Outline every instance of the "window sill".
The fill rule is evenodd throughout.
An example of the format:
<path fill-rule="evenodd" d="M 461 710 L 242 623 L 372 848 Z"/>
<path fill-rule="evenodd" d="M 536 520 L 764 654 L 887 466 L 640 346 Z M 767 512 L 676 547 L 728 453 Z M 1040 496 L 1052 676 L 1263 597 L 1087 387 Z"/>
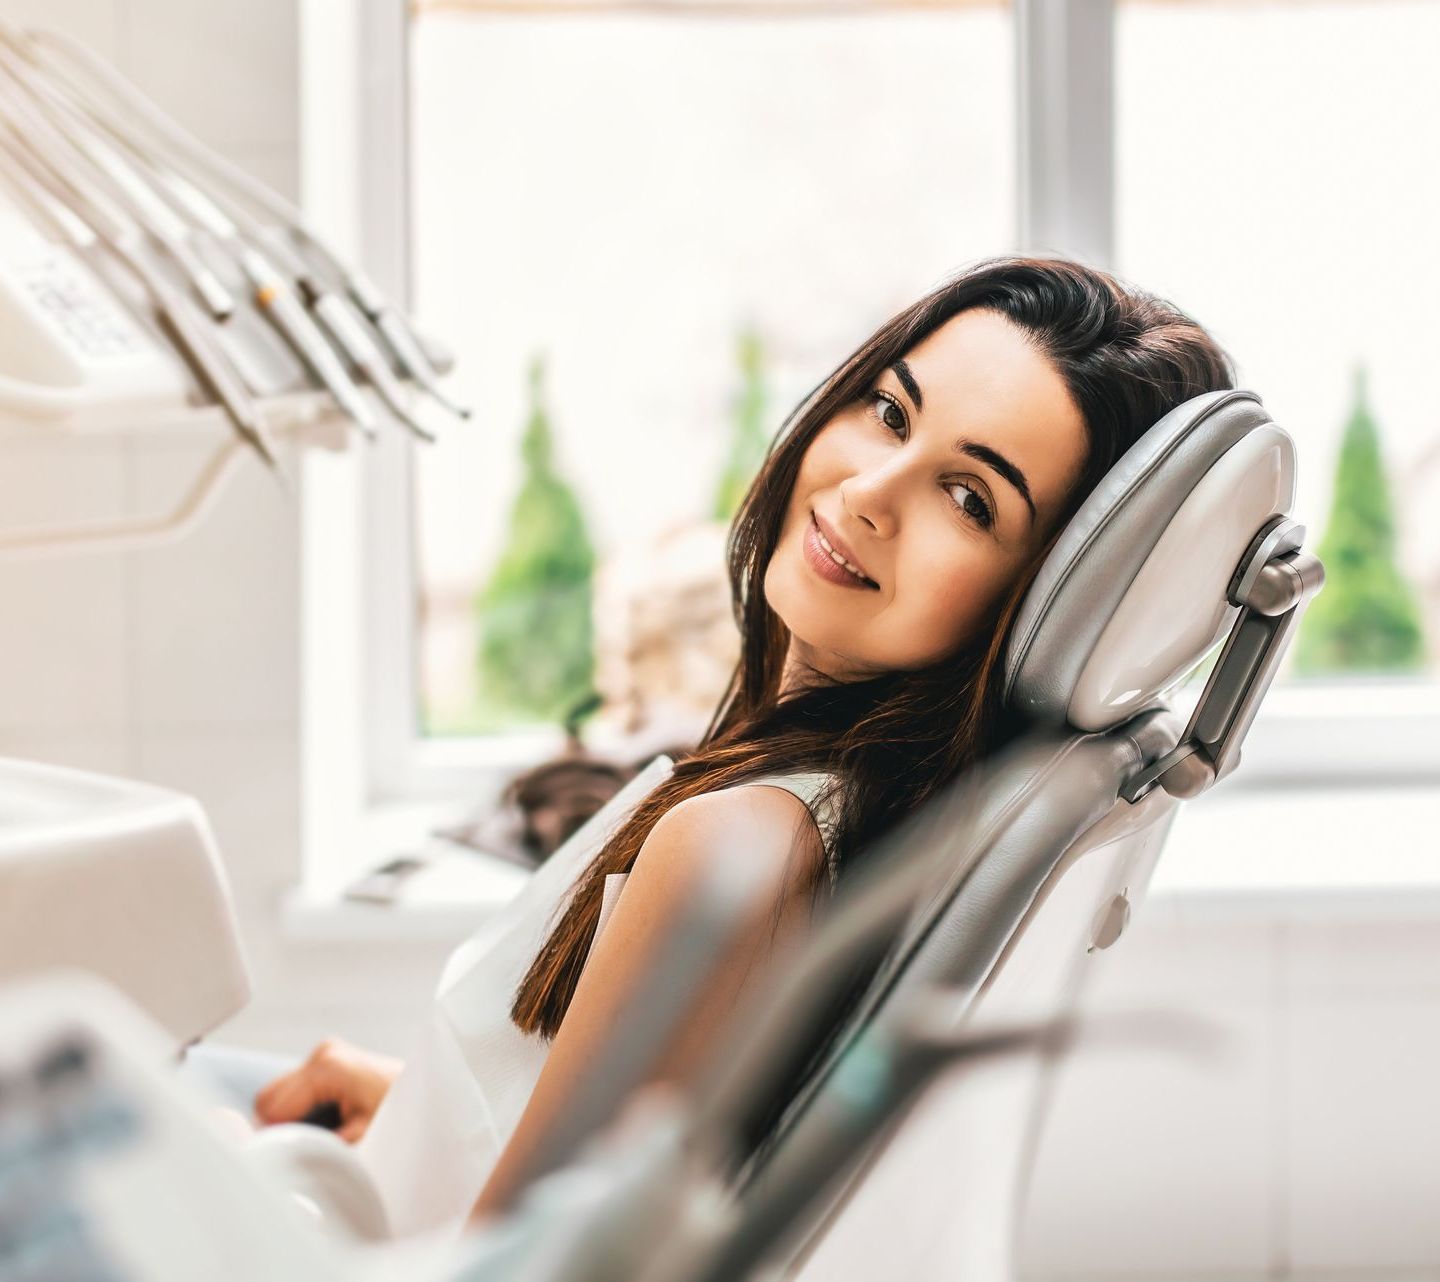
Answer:
<path fill-rule="evenodd" d="M 408 802 L 373 806 L 351 832 L 353 844 L 336 866 L 344 870 L 341 880 L 310 880 L 293 887 L 280 901 L 280 930 L 291 940 L 319 942 L 354 939 L 419 940 L 463 939 L 514 897 L 527 880 L 528 870 L 495 855 L 474 851 L 433 836 L 435 830 L 472 815 L 473 805 L 440 802 Z M 373 903 L 350 897 L 347 892 L 370 870 L 407 854 L 422 859 L 426 865 L 398 886 L 394 900 Z"/>
<path fill-rule="evenodd" d="M 1440 858 L 1433 856 L 1434 834 L 1440 831 L 1440 786 L 1220 788 L 1181 806 L 1146 897 L 1167 912 L 1218 918 L 1280 917 L 1313 919 L 1440 918 Z M 298 886 L 281 903 L 281 929 L 288 938 L 312 942 L 355 940 L 457 943 L 509 902 L 525 883 L 527 871 L 502 859 L 429 841 L 430 831 L 455 817 L 454 807 L 411 804 L 376 808 L 366 824 L 371 867 L 402 852 L 435 855 L 436 862 L 390 905 L 346 900 L 340 887 Z"/>
<path fill-rule="evenodd" d="M 283 898 L 280 910 L 280 932 L 287 941 L 306 944 L 342 943 L 359 941 L 383 943 L 428 943 L 458 945 L 504 904 L 500 903 L 456 905 L 370 904 L 334 897 L 324 898 L 297 887 Z"/>

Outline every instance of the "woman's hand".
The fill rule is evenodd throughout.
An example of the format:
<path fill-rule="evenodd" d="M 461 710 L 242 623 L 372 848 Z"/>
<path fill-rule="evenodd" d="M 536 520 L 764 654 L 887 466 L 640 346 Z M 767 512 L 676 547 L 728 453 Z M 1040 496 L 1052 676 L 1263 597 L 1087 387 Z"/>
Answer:
<path fill-rule="evenodd" d="M 323 1040 L 300 1067 L 272 1081 L 258 1092 L 255 1099 L 255 1114 L 262 1125 L 301 1121 L 320 1104 L 332 1103 L 338 1108 L 341 1123 L 335 1132 L 348 1143 L 356 1143 L 367 1129 L 386 1092 L 403 1067 L 403 1061 L 361 1049 L 334 1037 Z"/>

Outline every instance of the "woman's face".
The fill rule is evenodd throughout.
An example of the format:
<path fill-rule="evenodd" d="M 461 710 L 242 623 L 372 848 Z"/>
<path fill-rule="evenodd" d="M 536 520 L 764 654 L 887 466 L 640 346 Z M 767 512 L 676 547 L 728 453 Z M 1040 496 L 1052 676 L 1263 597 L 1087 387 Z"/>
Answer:
<path fill-rule="evenodd" d="M 1044 542 L 1083 466 L 1086 446 L 1083 422 L 1058 373 L 1018 326 L 996 310 L 972 309 L 953 317 L 880 375 L 873 393 L 837 413 L 815 436 L 803 457 L 780 536 L 763 581 L 766 599 L 792 633 L 791 663 L 798 659 L 839 680 L 936 663 L 975 638 L 991 608 Z M 860 576 L 834 561 L 838 552 Z"/>

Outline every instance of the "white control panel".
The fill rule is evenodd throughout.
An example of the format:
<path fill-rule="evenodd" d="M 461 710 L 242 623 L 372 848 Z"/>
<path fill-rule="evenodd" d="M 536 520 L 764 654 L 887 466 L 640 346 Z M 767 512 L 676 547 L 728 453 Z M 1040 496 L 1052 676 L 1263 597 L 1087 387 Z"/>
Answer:
<path fill-rule="evenodd" d="M 0 428 L 26 422 L 61 422 L 70 427 L 102 426 L 115 419 L 184 408 L 189 390 L 188 375 L 173 352 L 151 337 L 111 289 L 71 247 L 48 238 L 0 188 Z"/>

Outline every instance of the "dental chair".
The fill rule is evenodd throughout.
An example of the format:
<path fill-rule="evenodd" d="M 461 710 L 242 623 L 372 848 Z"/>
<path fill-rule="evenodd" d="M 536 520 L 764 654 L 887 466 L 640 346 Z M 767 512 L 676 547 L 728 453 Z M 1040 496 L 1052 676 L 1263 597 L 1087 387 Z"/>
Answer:
<path fill-rule="evenodd" d="M 1242 743 L 1308 602 L 1324 583 L 1322 564 L 1300 548 L 1305 530 L 1289 518 L 1295 495 L 1295 446 L 1250 390 L 1225 390 L 1198 396 L 1167 413 L 1122 457 L 1070 521 L 1022 603 L 1005 659 L 1004 699 L 1028 729 L 985 782 L 973 830 L 953 833 L 953 853 L 919 902 L 844 1030 L 785 1112 L 776 1138 L 749 1158 L 738 1177 L 740 1205 L 754 1210 L 795 1195 L 795 1181 L 851 1106 L 844 1061 L 878 1028 L 901 1025 L 924 999 L 927 1021 L 958 1030 L 972 1020 L 1042 1023 L 1073 1011 L 1093 955 L 1117 943 L 1144 891 L 1179 806 L 1234 771 Z M 904 1121 L 789 1231 L 787 1276 L 811 1279 L 963 1277 L 969 1282 L 1010 1277 L 1021 1196 L 1038 1135 L 1050 1059 L 1038 1051 L 977 1067 L 926 1093 Z M 1223 642 L 1223 648 L 1187 724 L 1166 698 Z M 737 1276 L 760 1254 L 752 1249 L 712 1274 Z"/>
<path fill-rule="evenodd" d="M 1069 522 L 1022 603 L 1005 659 L 1004 702 L 1024 725 L 1015 740 L 874 852 L 807 948 L 754 1008 L 736 1015 L 729 1055 L 646 1171 L 609 1168 L 616 1189 L 589 1211 L 591 1224 L 624 1222 L 639 1190 L 689 1189 L 628 1230 L 632 1240 L 606 1272 L 594 1270 L 595 1238 L 577 1230 L 575 1253 L 528 1277 L 555 1282 L 620 1275 L 655 1282 L 718 1282 L 757 1276 L 836 1282 L 877 1277 L 998 1282 L 1012 1275 L 1017 1221 L 1058 1045 L 1035 1032 L 1072 1022 L 1091 957 L 1119 941 L 1148 882 L 1180 804 L 1228 776 L 1303 612 L 1325 579 L 1320 561 L 1301 549 L 1305 529 L 1289 519 L 1295 495 L 1295 446 L 1250 390 L 1224 390 L 1195 397 L 1166 414 L 1122 457 Z M 874 975 L 836 1029 L 826 1015 L 857 959 Z M 1169 699 L 1222 646 L 1188 722 Z M 746 1145 L 798 1065 L 804 1078 L 760 1147 Z M 559 1204 L 543 1173 L 532 1186 L 531 1214 Z M 624 1091 L 588 1101 L 595 1118 L 615 1113 Z M 506 1276 L 477 1262 L 466 1282 Z M 567 1141 L 572 1165 L 584 1166 L 578 1135 Z M 595 1183 L 604 1182 L 605 1158 L 591 1157 Z"/>
<path fill-rule="evenodd" d="M 1304 611 L 1325 576 L 1289 515 L 1295 494 L 1295 445 L 1248 390 L 1203 394 L 1168 413 L 1125 454 L 1068 524 L 1021 606 L 1005 661 L 1005 700 L 1025 731 L 867 855 L 814 933 L 733 1022 L 729 1047 L 693 1096 L 626 1110 L 684 1003 L 674 993 L 703 973 L 704 952 L 744 898 L 708 885 L 670 938 L 668 964 L 657 965 L 551 1141 L 507 1219 L 470 1241 L 468 1257 L 440 1271 L 402 1274 L 457 1282 L 717 1282 L 752 1277 L 1002 1280 L 1011 1274 L 1018 1210 L 1057 1043 L 1033 1032 L 1065 1025 L 1085 979 L 1088 957 L 1117 943 L 1147 883 L 1179 805 L 1235 770 L 1244 738 Z M 1187 721 L 1168 700 L 1220 645 L 1220 654 Z M 833 1003 L 858 960 L 873 976 L 836 1029 Z M 798 1064 L 806 1071 L 762 1146 L 751 1141 Z"/>

